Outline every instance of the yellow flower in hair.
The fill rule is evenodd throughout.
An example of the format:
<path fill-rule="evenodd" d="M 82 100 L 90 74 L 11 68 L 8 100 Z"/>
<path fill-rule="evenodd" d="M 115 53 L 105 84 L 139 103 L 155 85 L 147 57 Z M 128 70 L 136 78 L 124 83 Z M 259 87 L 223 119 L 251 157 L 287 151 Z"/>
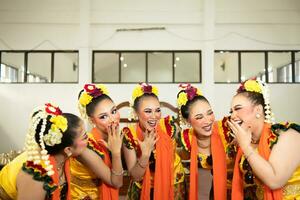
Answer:
<path fill-rule="evenodd" d="M 156 86 L 152 86 L 152 93 L 156 95 L 157 97 L 158 95 L 158 88 Z"/>
<path fill-rule="evenodd" d="M 133 101 L 137 98 L 143 95 L 143 90 L 141 86 L 139 85 L 136 87 L 135 88 L 133 91 L 132 95 L 132 99 Z"/>
<path fill-rule="evenodd" d="M 53 117 L 49 120 L 54 124 L 52 124 L 51 129 L 54 128 L 52 129 L 56 129 L 56 127 L 63 131 L 64 133 L 67 129 L 68 125 L 67 119 L 64 116 L 60 115 Z"/>
<path fill-rule="evenodd" d="M 197 88 L 197 90 L 196 94 L 199 96 L 203 96 L 203 95 L 200 89 Z"/>
<path fill-rule="evenodd" d="M 187 101 L 188 101 L 187 94 L 185 92 L 181 92 L 178 97 L 177 100 L 177 104 L 179 108 L 184 105 L 186 105 Z"/>
<path fill-rule="evenodd" d="M 105 85 L 101 84 L 96 84 L 96 87 L 101 90 L 102 94 L 108 95 L 109 94 L 108 90 Z"/>
<path fill-rule="evenodd" d="M 88 105 L 91 101 L 93 97 L 84 92 L 84 93 L 81 94 L 79 101 L 82 106 L 84 106 Z"/>
<path fill-rule="evenodd" d="M 245 90 L 251 92 L 263 93 L 262 92 L 262 90 L 259 84 L 256 80 L 247 80 L 244 85 Z"/>

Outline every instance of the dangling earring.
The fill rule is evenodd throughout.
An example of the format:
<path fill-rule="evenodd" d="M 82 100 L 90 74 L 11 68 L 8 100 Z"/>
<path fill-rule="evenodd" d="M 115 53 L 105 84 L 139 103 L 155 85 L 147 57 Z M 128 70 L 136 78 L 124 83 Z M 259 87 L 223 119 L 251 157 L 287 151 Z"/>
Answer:
<path fill-rule="evenodd" d="M 258 119 L 262 116 L 258 113 L 255 115 L 257 119 Z"/>

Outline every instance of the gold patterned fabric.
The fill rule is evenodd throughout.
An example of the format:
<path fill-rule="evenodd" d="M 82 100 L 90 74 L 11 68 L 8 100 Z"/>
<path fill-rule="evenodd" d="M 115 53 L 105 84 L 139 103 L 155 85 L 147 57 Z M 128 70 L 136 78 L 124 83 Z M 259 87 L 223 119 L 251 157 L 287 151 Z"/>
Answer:
<path fill-rule="evenodd" d="M 70 186 L 71 192 L 71 196 L 72 200 L 92 199 L 101 199 L 99 195 L 100 194 L 99 189 L 99 187 L 101 183 L 95 176 L 93 172 L 91 171 L 85 166 L 75 158 L 70 158 L 71 183 Z M 94 140 L 93 136 L 89 132 L 88 136 L 90 140 Z"/>

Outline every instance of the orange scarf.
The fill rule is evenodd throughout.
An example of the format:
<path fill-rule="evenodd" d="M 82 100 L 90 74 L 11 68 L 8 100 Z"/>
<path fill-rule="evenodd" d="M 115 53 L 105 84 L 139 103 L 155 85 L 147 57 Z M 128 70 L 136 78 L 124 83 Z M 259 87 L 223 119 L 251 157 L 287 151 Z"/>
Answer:
<path fill-rule="evenodd" d="M 157 126 L 157 132 L 159 139 L 156 144 L 156 159 L 155 164 L 154 187 L 154 200 L 174 200 L 174 190 L 173 185 L 174 171 L 173 167 L 174 163 L 174 153 L 175 151 L 172 139 L 167 133 L 165 133 L 160 125 Z M 147 167 L 143 178 L 143 182 L 142 189 L 140 197 L 141 200 L 150 200 L 151 180 L 151 176 L 149 167 Z M 137 125 L 137 136 L 140 141 L 144 140 L 142 131 L 139 125 Z"/>
<path fill-rule="evenodd" d="M 213 132 L 211 138 L 211 147 L 213 162 L 213 169 L 214 199 L 221 200 L 226 199 L 227 193 L 227 175 L 226 156 L 223 145 L 221 139 L 219 135 L 218 126 L 216 122 L 213 127 Z M 190 183 L 189 200 L 198 200 L 198 158 L 197 160 L 198 152 L 197 138 L 193 133 L 191 144 L 191 150 L 190 179 Z"/>
<path fill-rule="evenodd" d="M 59 177 L 56 164 L 55 158 L 52 156 L 49 157 L 49 158 L 51 165 L 53 165 L 54 174 L 51 177 L 54 183 L 54 184 L 58 186 L 56 190 L 52 193 L 52 200 L 60 200 L 60 192 L 61 192 L 59 188 Z M 69 200 L 71 199 L 70 192 L 70 169 L 69 160 L 68 158 L 65 162 L 64 169 L 65 174 L 67 183 L 68 190 L 67 191 L 67 200 Z"/>
<path fill-rule="evenodd" d="M 243 200 L 244 198 L 244 194 L 243 181 L 239 167 L 239 163 L 241 158 L 243 154 L 242 150 L 239 148 L 236 158 L 235 163 L 234 169 L 234 173 L 232 185 L 232 200 Z M 263 131 L 261 135 L 258 147 L 259 156 L 260 155 L 266 160 L 268 160 L 271 152 L 271 150 L 269 146 L 269 137 L 271 132 L 270 125 L 271 124 L 265 123 L 263 129 Z M 264 192 L 264 200 L 282 200 L 283 196 L 282 195 L 282 189 L 272 190 L 267 186 L 263 184 Z"/>
<path fill-rule="evenodd" d="M 119 190 L 111 186 L 106 184 L 103 182 L 99 187 L 100 196 L 101 196 L 103 200 L 118 200 L 119 198 Z M 109 152 L 105 146 L 103 145 L 100 131 L 96 128 L 93 128 L 91 132 L 94 138 L 101 147 L 102 147 L 104 155 L 104 162 L 110 169 L 112 166 L 110 158 L 109 153 Z"/>

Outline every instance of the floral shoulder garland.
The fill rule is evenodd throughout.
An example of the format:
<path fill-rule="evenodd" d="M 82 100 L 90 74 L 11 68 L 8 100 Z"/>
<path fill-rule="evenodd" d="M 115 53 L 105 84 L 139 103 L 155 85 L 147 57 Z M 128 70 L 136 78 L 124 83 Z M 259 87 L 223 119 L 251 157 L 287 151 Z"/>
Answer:
<path fill-rule="evenodd" d="M 237 149 L 236 147 L 232 142 L 234 138 L 231 133 L 231 131 L 229 127 L 227 121 L 228 123 L 229 117 L 223 117 L 223 119 L 222 120 L 217 122 L 218 127 L 221 139 L 225 149 L 225 153 L 227 154 L 229 158 L 234 158 L 235 155 L 237 151 Z"/>
<path fill-rule="evenodd" d="M 22 169 L 25 172 L 31 175 L 33 175 L 33 179 L 35 180 L 44 182 L 43 187 L 43 188 L 46 192 L 46 198 L 51 198 L 52 194 L 57 188 L 58 186 L 54 184 L 54 182 L 52 178 L 48 175 L 47 176 L 47 172 L 42 165 L 38 164 L 34 164 L 34 162 L 32 161 L 28 161 L 23 164 Z"/>
<path fill-rule="evenodd" d="M 93 151 L 103 159 L 104 159 L 104 155 L 105 155 L 103 147 L 96 142 L 96 141 L 89 137 L 88 139 L 88 143 L 87 147 Z"/>
<path fill-rule="evenodd" d="M 192 137 L 193 129 L 186 129 L 180 133 L 180 140 L 181 144 L 183 147 L 185 151 L 190 152 L 191 152 L 191 141 Z"/>
<path fill-rule="evenodd" d="M 163 119 L 163 123 L 166 129 L 167 134 L 172 138 L 174 138 L 175 134 L 176 136 L 176 131 L 177 131 L 175 123 L 176 123 L 175 120 L 175 119 L 172 115 L 172 117 L 170 116 L 168 116 Z"/>
<path fill-rule="evenodd" d="M 141 150 L 137 140 L 137 136 L 136 134 L 134 135 L 130 128 L 126 127 L 125 126 L 122 130 L 122 134 L 123 132 L 124 134 L 123 142 L 128 149 L 134 149 L 136 150 L 138 155 L 141 155 Z"/>
<path fill-rule="evenodd" d="M 300 125 L 293 123 L 286 122 L 284 123 L 278 123 L 271 126 L 271 133 L 268 139 L 268 142 L 271 149 L 276 144 L 278 140 L 278 136 L 279 136 L 281 131 L 286 131 L 290 128 L 294 129 L 295 130 L 299 133 L 300 133 Z"/>

